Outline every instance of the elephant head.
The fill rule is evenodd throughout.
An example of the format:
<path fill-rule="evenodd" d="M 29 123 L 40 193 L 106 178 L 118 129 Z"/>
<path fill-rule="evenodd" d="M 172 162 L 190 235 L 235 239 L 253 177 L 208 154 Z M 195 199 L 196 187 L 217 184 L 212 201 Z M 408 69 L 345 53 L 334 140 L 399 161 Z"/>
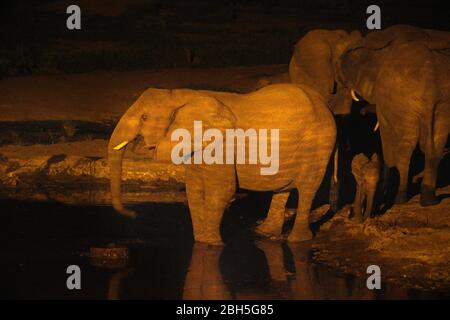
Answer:
<path fill-rule="evenodd" d="M 375 194 L 378 184 L 380 172 L 380 163 L 376 154 L 372 155 L 371 159 L 369 159 L 362 153 L 357 155 L 353 158 L 351 166 L 352 168 L 352 173 L 356 181 L 357 189 L 353 209 L 354 215 L 359 221 L 363 221 L 372 214 Z"/>
<path fill-rule="evenodd" d="M 122 165 L 123 156 L 127 145 L 134 143 L 138 137 L 142 137 L 146 147 L 155 150 L 154 157 L 158 160 L 171 161 L 172 149 L 179 141 L 172 141 L 172 133 L 177 129 L 187 130 L 193 138 L 194 121 L 201 120 L 203 128 L 214 128 L 221 130 L 234 127 L 234 115 L 227 107 L 214 98 L 187 90 L 175 90 L 147 89 L 140 97 L 127 111 L 121 118 L 113 132 L 108 145 L 108 155 L 110 170 L 111 195 L 113 207 L 124 216 L 134 217 L 135 213 L 123 206 L 121 198 L 121 187 Z M 197 150 L 193 149 L 198 145 L 192 145 L 188 157 L 192 156 Z M 204 141 L 200 147 L 204 148 Z"/>
<path fill-rule="evenodd" d="M 354 100 L 358 101 L 360 95 L 368 102 L 372 104 L 376 104 L 375 90 L 380 63 L 384 57 L 384 53 L 391 47 L 407 43 L 414 43 L 424 46 L 431 50 L 440 50 L 450 48 L 450 40 L 449 33 L 443 31 L 424 29 L 407 25 L 396 25 L 380 31 L 371 32 L 364 37 L 357 40 L 349 44 L 341 53 L 336 61 L 336 72 L 338 83 L 345 87 L 349 88 L 352 96 Z"/>
<path fill-rule="evenodd" d="M 314 30 L 309 32 L 296 44 L 292 58 L 289 67 L 289 72 L 290 78 L 293 83 L 305 84 L 315 89 L 330 101 L 330 107 L 335 114 L 346 114 L 350 112 L 351 99 L 350 92 L 337 81 L 336 65 L 340 57 L 347 48 L 361 39 L 361 34 L 357 31 L 351 32 L 350 34 L 343 30 Z"/>

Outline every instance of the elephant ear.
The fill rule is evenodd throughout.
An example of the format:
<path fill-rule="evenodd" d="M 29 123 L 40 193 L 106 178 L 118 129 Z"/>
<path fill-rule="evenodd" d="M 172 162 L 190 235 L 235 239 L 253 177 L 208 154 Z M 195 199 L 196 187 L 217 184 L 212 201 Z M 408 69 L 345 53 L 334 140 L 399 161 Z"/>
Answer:
<path fill-rule="evenodd" d="M 316 37 L 317 34 L 309 33 L 297 43 L 294 51 L 289 68 L 289 74 L 292 82 L 295 83 L 309 85 L 326 97 L 327 96 L 333 93 L 334 83 L 335 78 L 331 46 L 323 37 Z"/>
<path fill-rule="evenodd" d="M 202 139 L 200 149 L 194 142 L 194 128 L 196 123 L 198 129 L 200 120 L 203 135 L 207 129 L 215 129 L 221 132 L 224 138 L 226 129 L 233 129 L 236 125 L 236 118 L 229 108 L 218 100 L 212 97 L 200 95 L 190 100 L 185 104 L 175 110 L 170 117 L 170 123 L 165 136 L 157 147 L 157 159 L 165 159 L 171 156 L 171 151 L 180 141 L 172 141 L 172 133 L 178 129 L 185 129 L 190 133 L 191 141 L 191 156 L 196 152 L 202 151 L 210 142 Z"/>
<path fill-rule="evenodd" d="M 202 121 L 203 130 L 206 130 L 210 128 L 215 128 L 223 131 L 228 128 L 234 128 L 236 123 L 236 118 L 230 109 L 224 104 L 215 98 L 213 97 L 201 95 L 193 98 L 184 105 L 176 109 L 171 116 L 172 122 L 171 120 L 170 128 L 175 128 L 178 126 L 193 130 L 194 121 Z"/>
<path fill-rule="evenodd" d="M 386 47 L 392 43 L 396 37 L 395 28 L 394 30 L 390 29 L 393 27 L 378 31 L 374 31 L 367 34 L 364 39 L 360 46 L 363 46 L 368 49 L 377 50 L 382 49 Z"/>

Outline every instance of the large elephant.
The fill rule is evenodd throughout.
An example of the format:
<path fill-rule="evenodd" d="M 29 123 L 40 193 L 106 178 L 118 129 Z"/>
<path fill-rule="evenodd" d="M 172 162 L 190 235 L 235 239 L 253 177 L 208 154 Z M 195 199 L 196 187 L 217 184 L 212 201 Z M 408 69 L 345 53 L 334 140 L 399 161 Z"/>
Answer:
<path fill-rule="evenodd" d="M 371 33 L 350 47 L 342 54 L 338 64 L 338 79 L 345 86 L 353 90 L 371 104 L 376 105 L 376 112 L 379 123 L 385 168 L 397 167 L 400 178 L 399 188 L 396 198 L 397 203 L 407 202 L 407 189 L 409 165 L 412 153 L 418 143 L 425 156 L 425 166 L 421 190 L 420 202 L 423 206 L 435 204 L 439 201 L 435 195 L 437 168 L 443 152 L 450 128 L 450 33 L 401 25 L 378 32 Z"/>
<path fill-rule="evenodd" d="M 349 33 L 343 30 L 333 30 L 317 29 L 309 32 L 296 43 L 289 67 L 289 75 L 292 83 L 303 84 L 311 86 L 330 101 L 330 107 L 334 114 L 349 114 L 352 102 L 350 91 L 346 88 L 341 86 L 337 81 L 336 63 L 347 47 L 361 39 L 361 35 L 357 30 Z"/>
<path fill-rule="evenodd" d="M 338 78 L 339 61 L 343 53 L 353 46 L 361 41 L 363 37 L 359 31 L 353 31 L 349 33 L 343 30 L 336 30 L 316 29 L 309 32 L 296 43 L 292 57 L 289 66 L 289 77 L 292 83 L 304 84 L 312 87 L 324 96 L 330 100 L 330 107 L 335 115 L 349 114 L 352 102 L 351 93 L 348 88 L 342 85 Z M 436 30 L 423 29 L 407 25 L 395 25 L 381 31 L 371 32 L 366 36 L 373 48 L 379 48 L 383 46 L 408 42 L 421 42 L 429 46 L 444 48 L 448 46 L 448 33 Z"/>
<path fill-rule="evenodd" d="M 108 148 L 110 168 L 112 203 L 117 211 L 130 217 L 135 214 L 124 207 L 121 200 L 121 175 L 124 146 L 141 135 L 147 146 L 156 148 L 156 158 L 170 161 L 173 149 L 178 142 L 172 141 L 172 134 L 176 129 L 185 128 L 190 132 L 194 131 L 194 121 L 202 121 L 204 129 L 216 129 L 215 134 L 226 133 L 227 129 L 242 129 L 248 135 L 251 130 L 278 129 L 278 138 L 272 138 L 268 148 L 273 155 L 278 145 L 278 171 L 270 175 L 262 175 L 261 171 L 265 167 L 259 162 L 250 165 L 249 145 L 245 151 L 245 164 L 228 164 L 212 163 L 184 164 L 186 173 L 185 184 L 195 240 L 210 243 L 221 243 L 219 228 L 224 210 L 234 196 L 237 187 L 248 190 L 281 192 L 297 188 L 300 194 L 295 224 L 287 240 L 300 241 L 312 238 L 308 219 L 313 199 L 323 178 L 335 141 L 335 123 L 325 101 L 319 94 L 309 87 L 290 84 L 280 84 L 269 86 L 250 94 L 242 94 L 182 89 L 173 90 L 147 89 L 121 118 L 110 139 Z M 283 223 L 283 211 L 275 219 L 269 216 L 266 223 L 275 224 L 279 236 Z M 203 143 L 198 150 L 194 142 L 194 152 L 188 156 L 196 157 L 196 152 L 207 152 L 207 147 Z M 268 142 L 268 137 L 260 139 L 258 150 L 265 149 L 264 142 Z M 230 152 L 236 152 L 233 146 Z"/>

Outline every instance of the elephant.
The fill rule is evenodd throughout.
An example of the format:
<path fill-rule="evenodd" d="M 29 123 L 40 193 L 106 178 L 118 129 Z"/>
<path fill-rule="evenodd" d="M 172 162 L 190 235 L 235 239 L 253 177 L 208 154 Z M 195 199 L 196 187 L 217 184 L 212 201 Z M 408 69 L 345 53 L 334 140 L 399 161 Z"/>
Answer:
<path fill-rule="evenodd" d="M 308 219 L 313 199 L 323 179 L 330 156 L 335 144 L 336 132 L 334 119 L 323 97 L 310 87 L 291 84 L 275 84 L 247 94 L 184 89 L 167 90 L 150 88 L 141 95 L 120 119 L 111 136 L 108 146 L 112 203 L 117 212 L 133 218 L 136 214 L 123 206 L 121 199 L 121 184 L 122 160 L 126 145 L 142 136 L 146 147 L 155 149 L 155 159 L 173 162 L 173 150 L 180 143 L 172 140 L 172 134 L 180 128 L 185 128 L 190 132 L 195 130 L 195 121 L 202 121 L 203 127 L 214 129 L 216 134 L 226 133 L 227 129 L 241 129 L 247 136 L 252 129 L 278 129 L 278 139 L 272 137 L 270 149 L 272 153 L 278 150 L 278 170 L 273 175 L 262 174 L 263 167 L 261 163 L 250 163 L 249 146 L 245 146 L 245 163 L 231 163 L 224 164 L 217 161 L 210 164 L 195 162 L 196 154 L 208 152 L 208 146 L 194 142 L 194 151 L 184 158 L 186 192 L 192 221 L 194 240 L 214 244 L 222 244 L 219 228 L 223 212 L 236 193 L 237 188 L 246 190 L 282 192 L 298 188 L 300 194 L 294 227 L 287 237 L 289 241 L 299 241 L 311 239 L 312 235 Z M 277 217 L 267 217 L 266 222 L 272 225 L 265 230 L 276 230 L 278 237 L 281 233 L 284 213 L 272 211 Z M 259 149 L 266 149 L 261 147 L 261 142 L 269 142 L 267 137 L 260 140 Z M 234 146 L 231 151 L 233 157 L 238 155 Z M 193 159 L 194 163 L 188 164 Z"/>
<path fill-rule="evenodd" d="M 353 158 L 351 166 L 352 168 L 352 173 L 356 181 L 357 189 L 353 207 L 353 218 L 357 218 L 357 221 L 362 222 L 371 216 L 373 210 L 376 190 L 378 185 L 380 173 L 380 163 L 377 155 L 375 152 L 369 160 L 362 152 Z M 363 208 L 365 203 L 365 208 Z"/>
<path fill-rule="evenodd" d="M 442 156 L 450 129 L 450 33 L 441 31 L 421 29 L 409 26 L 399 25 L 377 32 L 371 33 L 346 49 L 338 61 L 338 81 L 343 85 L 375 106 L 380 132 L 384 164 L 383 180 L 387 181 L 390 168 L 396 167 L 399 173 L 400 180 L 395 202 L 402 203 L 407 201 L 407 189 L 410 159 L 417 144 L 425 155 L 425 166 L 420 194 L 420 202 L 422 206 L 434 205 L 439 202 L 435 192 L 438 165 Z"/>
<path fill-rule="evenodd" d="M 347 47 L 361 39 L 362 37 L 360 32 L 356 31 L 349 33 L 343 30 L 334 30 L 316 29 L 309 32 L 296 43 L 292 57 L 289 64 L 289 76 L 292 83 L 303 84 L 311 86 L 330 101 L 330 107 L 335 115 L 345 114 L 349 114 L 352 102 L 350 91 L 346 88 L 340 85 L 337 81 L 336 63 Z"/>
<path fill-rule="evenodd" d="M 362 41 L 363 37 L 359 31 L 353 31 L 349 33 L 343 30 L 336 30 L 316 29 L 309 32 L 296 43 L 292 57 L 289 66 L 289 77 L 292 83 L 305 84 L 314 88 L 325 97 L 330 98 L 330 107 L 335 115 L 346 115 L 350 113 L 352 101 L 352 95 L 350 91 L 338 78 L 339 68 L 338 64 L 343 53 L 356 44 Z M 381 47 L 388 44 L 396 44 L 410 42 L 421 42 L 427 45 L 436 48 L 448 48 L 449 43 L 447 32 L 435 30 L 417 28 L 412 26 L 399 24 L 389 27 L 381 31 L 371 32 L 365 37 L 371 44 L 374 48 Z"/>

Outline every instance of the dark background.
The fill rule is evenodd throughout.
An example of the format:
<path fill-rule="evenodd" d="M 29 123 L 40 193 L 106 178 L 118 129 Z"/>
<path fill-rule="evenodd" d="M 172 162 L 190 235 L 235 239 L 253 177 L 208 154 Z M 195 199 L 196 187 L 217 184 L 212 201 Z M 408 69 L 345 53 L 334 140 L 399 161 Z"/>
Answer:
<path fill-rule="evenodd" d="M 367 5 L 378 4 L 381 8 L 383 28 L 394 24 L 405 23 L 423 27 L 450 30 L 450 21 L 445 1 L 388 1 L 344 0 L 338 1 L 316 0 L 144 0 L 119 1 L 115 0 L 80 0 L 76 1 L 60 0 L 1 0 L 0 5 L 0 76 L 10 76 L 28 74 L 76 73 L 97 70 L 133 70 L 143 68 L 200 67 L 218 67 L 244 65 L 285 64 L 289 61 L 293 47 L 297 40 L 309 30 L 317 28 L 341 28 L 349 31 L 356 29 L 366 32 Z M 82 12 L 82 29 L 71 31 L 66 28 L 66 7 L 71 4 L 79 5 Z"/>

